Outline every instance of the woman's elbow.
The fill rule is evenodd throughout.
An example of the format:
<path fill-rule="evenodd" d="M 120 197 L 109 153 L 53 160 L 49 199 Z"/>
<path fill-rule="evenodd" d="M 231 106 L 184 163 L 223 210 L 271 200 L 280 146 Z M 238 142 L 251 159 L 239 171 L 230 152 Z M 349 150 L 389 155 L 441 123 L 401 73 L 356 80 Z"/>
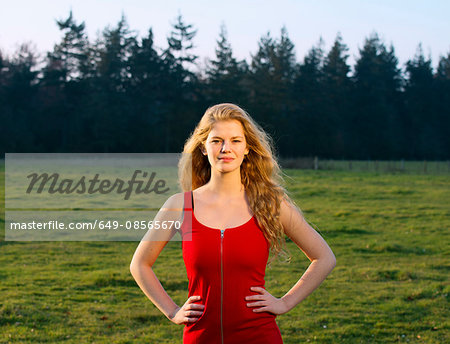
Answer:
<path fill-rule="evenodd" d="M 131 275 L 134 276 L 136 272 L 136 264 L 133 260 L 130 264 L 129 268 L 130 270 Z"/>
<path fill-rule="evenodd" d="M 131 260 L 130 265 L 129 267 L 131 275 L 135 276 L 139 270 L 141 263 L 136 257 L 133 257 L 132 262 Z"/>
<path fill-rule="evenodd" d="M 330 249 L 330 253 L 328 259 L 330 270 L 330 272 L 335 268 L 337 261 L 335 256 L 333 252 Z"/>
<path fill-rule="evenodd" d="M 131 262 L 129 267 L 130 271 L 130 272 L 133 276 L 134 277 L 141 271 L 146 268 L 152 268 L 152 264 L 151 264 L 147 262 L 142 259 L 137 259 L 139 258 L 134 257 Z"/>

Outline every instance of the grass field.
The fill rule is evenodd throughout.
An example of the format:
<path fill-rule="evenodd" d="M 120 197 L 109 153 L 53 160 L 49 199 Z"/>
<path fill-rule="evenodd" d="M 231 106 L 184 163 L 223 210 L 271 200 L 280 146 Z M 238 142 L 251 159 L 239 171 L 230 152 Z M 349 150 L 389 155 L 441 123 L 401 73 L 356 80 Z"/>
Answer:
<path fill-rule="evenodd" d="M 337 266 L 320 288 L 290 312 L 276 318 L 285 343 L 450 343 L 448 312 L 450 287 L 449 280 L 450 177 L 332 171 L 286 170 L 288 188 L 307 219 L 325 238 L 337 256 Z M 7 242 L 2 239 L 0 246 L 0 343 L 181 343 L 183 327 L 170 323 L 138 288 L 129 272 L 129 264 L 138 242 Z M 186 300 L 188 285 L 179 242 L 169 242 L 155 264 L 155 272 L 170 295 L 180 305 Z M 266 287 L 274 296 L 281 297 L 297 280 L 310 263 L 291 241 L 287 243 L 293 259 L 290 264 L 278 262 L 267 270 Z M 4 238 L 4 197 L 2 197 L 1 234 Z M 4 195 L 4 173 L 2 169 L 0 194 Z"/>

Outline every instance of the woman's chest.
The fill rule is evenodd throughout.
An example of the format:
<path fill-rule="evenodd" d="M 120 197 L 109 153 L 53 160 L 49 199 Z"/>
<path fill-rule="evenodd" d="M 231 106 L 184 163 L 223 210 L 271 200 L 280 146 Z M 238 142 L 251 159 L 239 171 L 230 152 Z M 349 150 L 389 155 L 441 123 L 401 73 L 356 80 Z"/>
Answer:
<path fill-rule="evenodd" d="M 253 218 L 242 226 L 221 230 L 210 228 L 202 225 L 196 221 L 192 221 L 191 230 L 185 228 L 184 238 L 189 240 L 183 240 L 182 246 L 183 248 L 183 256 L 187 269 L 208 273 L 208 271 L 215 271 L 225 266 L 229 269 L 240 271 L 250 271 L 256 269 L 260 269 L 264 270 L 266 266 L 269 252 L 269 246 L 261 230 Z"/>

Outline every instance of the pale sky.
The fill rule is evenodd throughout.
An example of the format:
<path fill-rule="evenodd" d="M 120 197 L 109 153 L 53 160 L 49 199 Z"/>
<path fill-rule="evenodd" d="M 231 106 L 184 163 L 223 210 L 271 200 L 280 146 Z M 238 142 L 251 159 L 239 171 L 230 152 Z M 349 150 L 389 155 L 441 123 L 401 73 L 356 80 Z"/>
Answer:
<path fill-rule="evenodd" d="M 121 0 L 0 0 L 0 50 L 8 55 L 12 54 L 20 43 L 30 41 L 34 43 L 36 50 L 42 53 L 51 50 L 61 36 L 54 20 L 67 18 L 71 8 L 77 23 L 85 22 L 89 39 L 93 42 L 101 30 L 108 26 L 116 26 L 124 12 L 130 28 L 145 36 L 149 28 L 153 29 L 156 48 L 167 48 L 166 39 L 171 30 L 171 25 L 180 12 L 183 16 L 186 24 L 193 24 L 198 31 L 194 41 L 196 48 L 195 53 L 201 56 L 200 63 L 208 57 L 213 58 L 221 23 L 225 23 L 234 55 L 239 59 L 250 59 L 250 55 L 256 53 L 258 40 L 269 31 L 274 38 L 279 37 L 282 25 L 286 26 L 290 38 L 295 45 L 297 61 L 302 61 L 305 53 L 323 37 L 325 44 L 325 51 L 329 50 L 338 32 L 342 34 L 343 40 L 350 49 L 350 58 L 348 62 L 352 65 L 367 36 L 376 31 L 387 46 L 393 44 L 401 66 L 415 54 L 417 46 L 421 42 L 426 56 L 431 56 L 434 67 L 438 62 L 439 57 L 450 53 L 450 1 L 442 0 L 249 0 L 184 0 Z"/>

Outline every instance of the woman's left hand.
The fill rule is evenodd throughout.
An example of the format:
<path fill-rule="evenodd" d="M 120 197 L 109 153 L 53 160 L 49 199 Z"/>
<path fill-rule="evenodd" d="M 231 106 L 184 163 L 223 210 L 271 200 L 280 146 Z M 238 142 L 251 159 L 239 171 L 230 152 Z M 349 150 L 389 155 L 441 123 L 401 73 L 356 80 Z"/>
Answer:
<path fill-rule="evenodd" d="M 276 315 L 285 314 L 288 310 L 287 306 L 281 298 L 277 298 L 273 296 L 265 289 L 261 287 L 250 287 L 251 290 L 260 293 L 257 295 L 246 296 L 245 299 L 247 301 L 255 301 L 253 302 L 248 302 L 246 307 L 259 307 L 253 309 L 253 312 L 270 312 Z"/>

